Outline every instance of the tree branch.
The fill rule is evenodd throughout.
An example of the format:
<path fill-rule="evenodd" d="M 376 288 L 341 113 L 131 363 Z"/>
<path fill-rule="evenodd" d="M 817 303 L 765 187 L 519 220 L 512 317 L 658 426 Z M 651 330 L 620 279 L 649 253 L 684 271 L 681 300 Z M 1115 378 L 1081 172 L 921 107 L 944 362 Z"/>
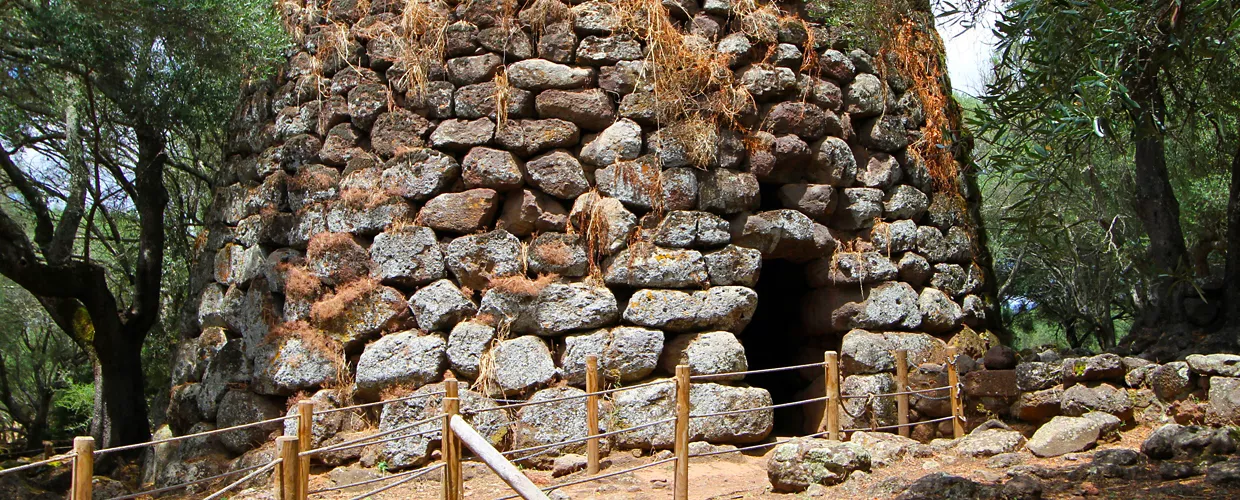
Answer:
<path fill-rule="evenodd" d="M 24 172 L 13 162 L 9 153 L 0 148 L 0 166 L 23 197 L 34 215 L 36 220 L 35 233 L 35 242 L 41 246 L 47 245 L 52 239 L 54 227 L 50 212 L 46 200 Z"/>

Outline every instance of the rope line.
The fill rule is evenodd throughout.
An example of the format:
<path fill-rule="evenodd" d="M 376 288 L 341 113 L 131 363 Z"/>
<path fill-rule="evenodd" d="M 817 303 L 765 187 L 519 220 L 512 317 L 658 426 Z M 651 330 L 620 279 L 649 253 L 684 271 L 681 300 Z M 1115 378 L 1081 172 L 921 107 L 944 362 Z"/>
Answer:
<path fill-rule="evenodd" d="M 730 377 L 738 375 L 744 376 L 749 375 L 769 373 L 796 370 L 808 368 L 825 366 L 825 362 L 807 363 L 806 364 L 772 368 L 743 371 L 712 374 L 695 375 L 690 377 L 690 381 L 701 380 L 708 380 L 712 379 Z"/>
<path fill-rule="evenodd" d="M 592 392 L 537 401 L 525 401 L 515 402 L 512 404 L 502 405 L 492 408 L 487 408 L 474 411 L 475 414 L 495 411 L 516 409 L 524 407 L 560 402 L 578 399 L 583 399 L 592 396 L 603 396 L 614 393 L 668 383 L 674 383 L 673 379 L 667 379 L 630 386 L 626 386 Z M 496 401 L 508 402 L 517 400 L 497 399 Z"/>
<path fill-rule="evenodd" d="M 855 419 L 859 418 L 867 412 L 865 411 L 872 411 L 873 407 L 873 403 L 876 395 L 870 394 L 864 396 L 866 400 L 862 406 L 861 410 L 858 414 L 854 414 L 848 409 L 848 405 L 844 404 L 839 405 L 840 409 L 851 418 Z M 855 399 L 862 396 L 851 398 L 847 399 Z"/>
<path fill-rule="evenodd" d="M 905 424 L 899 424 L 875 427 L 859 428 L 841 429 L 840 432 L 874 431 L 895 429 L 903 427 L 912 427 L 917 425 L 935 423 L 954 419 L 953 415 L 925 421 L 913 422 Z"/>
<path fill-rule="evenodd" d="M 150 495 L 151 496 L 167 492 L 185 488 L 199 484 L 210 482 L 226 477 L 252 471 L 259 468 L 264 467 L 264 465 L 257 465 L 223 473 L 213 476 L 188 482 L 152 490 L 112 498 L 108 500 L 128 500 Z"/>
<path fill-rule="evenodd" d="M 18 472 L 24 470 L 26 470 L 60 461 L 67 461 L 75 457 L 76 453 L 71 453 L 63 455 L 55 456 L 51 458 L 36 462 L 6 469 L 0 470 L 0 475 Z"/>
<path fill-rule="evenodd" d="M 829 400 L 829 395 L 820 397 L 780 404 L 734 410 L 730 410 L 704 414 L 696 415 L 690 415 L 689 418 L 701 418 L 725 416 L 729 415 L 752 412 L 770 409 L 776 409 L 801 405 L 808 403 Z"/>
<path fill-rule="evenodd" d="M 441 431 L 441 428 L 436 427 L 434 428 L 425 430 L 411 434 L 404 434 L 390 437 L 376 441 L 355 444 L 348 446 L 344 446 L 330 449 L 329 452 L 337 452 L 370 446 L 405 439 L 421 436 L 423 435 Z"/>
<path fill-rule="evenodd" d="M 249 474 L 206 497 L 202 500 L 214 500 L 221 497 L 226 493 L 236 487 L 255 478 L 259 475 L 277 466 L 282 462 L 283 458 L 278 458 L 258 468 Z"/>
<path fill-rule="evenodd" d="M 374 434 L 344 442 L 311 450 L 303 451 L 298 454 L 298 457 L 311 456 L 316 454 L 342 450 L 351 445 L 404 431 L 414 427 L 432 422 L 445 416 L 444 414 L 439 414 L 434 416 L 430 417 Z M 377 443 L 366 443 L 368 444 L 378 444 Z M 438 428 L 433 430 L 439 430 Z"/>
<path fill-rule="evenodd" d="M 444 390 L 422 394 L 417 394 L 394 399 L 354 405 L 339 408 L 335 408 L 327 410 L 314 412 L 314 415 L 322 415 L 351 410 L 366 408 L 374 406 L 396 403 L 410 400 L 423 398 L 446 394 Z"/>
<path fill-rule="evenodd" d="M 292 415 L 280 417 L 219 429 L 181 436 L 152 441 L 97 450 L 92 453 L 97 456 L 109 453 L 125 451 L 185 440 L 196 437 L 202 437 L 246 428 L 259 426 L 273 423 L 282 422 L 286 420 L 300 418 L 296 413 Z"/>
<path fill-rule="evenodd" d="M 441 462 L 440 463 L 409 471 L 377 478 L 370 479 L 348 484 L 319 489 L 307 492 L 307 495 L 319 494 L 382 482 L 414 474 L 421 474 L 442 468 L 445 464 Z"/>
<path fill-rule="evenodd" d="M 522 453 L 584 442 L 590 439 L 608 437 L 614 435 L 635 431 L 676 421 L 675 417 L 672 417 L 651 422 L 637 426 L 621 429 L 560 442 L 534 446 L 513 450 L 501 454 L 506 456 L 518 453 Z"/>
<path fill-rule="evenodd" d="M 431 472 L 437 468 L 428 468 L 418 473 L 409 475 L 409 476 L 393 483 L 360 495 L 352 497 L 348 500 L 361 500 L 396 487 L 409 482 L 415 479 Z"/>

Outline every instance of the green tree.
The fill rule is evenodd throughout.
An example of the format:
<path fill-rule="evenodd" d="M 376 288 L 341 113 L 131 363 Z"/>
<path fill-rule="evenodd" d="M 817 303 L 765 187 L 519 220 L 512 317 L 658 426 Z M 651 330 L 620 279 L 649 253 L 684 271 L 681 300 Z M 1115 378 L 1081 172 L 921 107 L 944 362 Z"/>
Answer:
<path fill-rule="evenodd" d="M 999 39 L 994 76 L 973 125 L 990 148 L 982 161 L 993 217 L 1008 228 L 1007 248 L 998 249 L 998 268 L 1012 276 L 1005 292 L 1030 294 L 1064 324 L 1083 328 L 1105 347 L 1116 343 L 1114 321 L 1131 315 L 1141 325 L 1162 325 L 1184 321 L 1183 297 L 1195 295 L 1194 272 L 1208 267 L 1211 250 L 1227 246 L 1226 266 L 1228 307 L 1234 324 L 1240 317 L 1240 238 L 1240 162 L 1238 148 L 1236 71 L 1240 69 L 1240 1 L 1014 0 L 1007 3 L 996 29 Z M 1231 178 L 1231 189 L 1221 189 L 1220 178 Z"/>
<path fill-rule="evenodd" d="M 171 307 L 163 293 L 169 252 L 183 256 L 199 213 L 197 199 L 209 188 L 226 124 L 243 78 L 269 66 L 281 49 L 282 32 L 270 3 L 257 0 L 45 0 L 0 2 L 0 17 L 6 27 L 0 41 L 0 165 L 19 210 L 0 209 L 0 273 L 32 293 L 55 323 L 90 356 L 94 367 L 95 401 L 91 431 L 105 447 L 145 441 L 150 437 L 142 357 L 145 341 Z"/>
<path fill-rule="evenodd" d="M 71 382 L 74 368 L 85 360 L 81 350 L 63 335 L 52 332 L 56 327 L 41 309 L 37 301 L 28 293 L 7 280 L 0 278 L 0 410 L 7 414 L 10 420 L 21 428 L 25 449 L 37 449 L 45 439 L 60 437 L 53 435 L 59 428 L 49 427 L 53 420 L 54 405 L 57 392 L 67 388 Z"/>

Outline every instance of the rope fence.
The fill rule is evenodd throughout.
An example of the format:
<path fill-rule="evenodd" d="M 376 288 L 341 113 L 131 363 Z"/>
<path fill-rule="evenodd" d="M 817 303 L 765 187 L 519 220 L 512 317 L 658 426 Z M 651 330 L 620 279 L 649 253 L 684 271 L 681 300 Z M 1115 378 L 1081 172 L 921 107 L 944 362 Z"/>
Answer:
<path fill-rule="evenodd" d="M 265 464 L 248 467 L 182 483 L 109 499 L 128 500 L 170 492 L 245 474 L 204 498 L 214 500 L 272 470 L 281 500 L 301 500 L 314 495 L 382 483 L 388 483 L 350 499 L 358 500 L 387 491 L 436 471 L 443 471 L 444 499 L 461 500 L 464 491 L 461 479 L 462 443 L 518 493 L 504 498 L 545 498 L 547 492 L 669 463 L 675 463 L 673 497 L 677 500 L 687 499 L 689 459 L 759 450 L 812 436 L 838 440 L 842 433 L 894 430 L 907 437 L 912 426 L 952 421 L 955 438 L 963 435 L 962 386 L 956 367 L 956 348 L 948 348 L 948 385 L 917 390 L 909 387 L 907 353 L 896 349 L 896 389 L 894 393 L 841 395 L 839 360 L 836 352 L 827 352 L 823 362 L 723 373 L 691 375 L 688 365 L 677 366 L 673 378 L 600 390 L 596 356 L 587 356 L 586 392 L 538 401 L 497 399 L 502 405 L 468 411 L 473 415 L 579 400 L 587 406 L 587 427 L 585 436 L 499 452 L 461 416 L 458 382 L 452 378 L 444 382 L 444 390 L 317 411 L 312 400 L 298 401 L 297 411 L 285 416 L 182 436 L 96 450 L 90 438 L 76 438 L 72 452 L 0 471 L 0 475 L 26 471 L 49 465 L 72 464 L 73 480 L 70 500 L 91 499 L 91 479 L 95 457 L 249 428 L 297 420 L 297 435 L 276 438 L 277 458 Z M 308 485 L 310 460 L 314 456 L 375 445 L 437 433 L 442 461 L 409 471 L 310 491 Z M 689 455 L 689 420 L 725 417 L 787 408 L 825 402 L 819 431 L 805 436 Z M 813 368 L 824 369 L 825 395 L 761 406 L 691 414 L 689 398 L 691 383 Z M 442 411 L 437 414 L 370 435 L 316 448 L 312 446 L 314 417 L 439 396 Z M 674 416 L 600 433 L 598 412 L 603 398 L 621 392 L 672 384 L 675 397 Z M 600 442 L 606 438 L 665 425 L 673 427 L 673 456 L 634 467 L 600 474 Z M 587 477 L 537 489 L 513 464 L 583 443 L 587 444 Z M 950 401 L 952 415 L 918 422 L 909 422 L 909 397 Z M 873 403 L 881 398 L 896 398 L 899 423 L 877 426 Z M 870 411 L 871 426 L 841 428 L 839 418 L 841 410 L 855 420 Z M 845 402 L 864 398 L 865 402 L 856 415 Z M 505 420 L 484 430 L 488 435 L 515 422 Z"/>
<path fill-rule="evenodd" d="M 35 468 L 46 465 L 50 465 L 59 462 L 70 462 L 75 456 L 74 452 L 63 455 L 55 456 L 43 460 L 6 469 L 0 470 L 0 475 L 15 473 Z"/>
<path fill-rule="evenodd" d="M 422 468 L 381 477 L 340 485 L 309 491 L 307 495 L 319 494 L 342 490 L 372 484 L 389 481 L 395 479 L 412 475 L 421 475 L 444 467 L 446 463 L 440 462 Z M 373 495 L 373 491 L 366 494 Z"/>
<path fill-rule="evenodd" d="M 369 408 L 375 406 L 384 405 L 436 396 L 445 394 L 444 391 L 425 393 L 411 395 L 389 400 L 383 400 L 374 402 L 359 404 L 338 408 L 329 409 L 320 411 L 315 411 L 316 415 L 324 415 L 353 410 Z"/>
<path fill-rule="evenodd" d="M 117 497 L 111 498 L 107 500 L 130 500 L 145 496 L 152 496 L 193 486 L 213 482 L 228 477 L 256 470 L 265 467 L 265 465 L 257 465 L 223 473 L 209 477 L 165 487 Z"/>
<path fill-rule="evenodd" d="M 444 414 L 440 414 L 423 419 L 385 431 L 348 441 L 310 450 L 300 452 L 298 456 L 305 457 L 330 452 L 342 451 L 359 447 L 362 447 L 415 436 L 440 430 L 435 428 L 417 433 L 373 442 L 368 441 L 378 438 L 405 431 L 409 429 L 427 424 L 443 418 Z"/>
<path fill-rule="evenodd" d="M 212 500 L 220 498 L 233 489 L 249 481 L 254 479 L 263 473 L 274 468 L 282 463 L 284 459 L 278 458 L 265 465 L 261 466 L 240 479 L 232 483 L 204 498 L 203 500 Z"/>
<path fill-rule="evenodd" d="M 120 452 L 171 443 L 201 437 L 219 434 L 242 429 L 261 426 L 279 422 L 281 423 L 286 420 L 298 418 L 298 415 L 293 415 L 285 416 L 218 429 L 146 442 L 97 450 L 93 452 L 96 456 L 101 456 L 105 454 Z"/>

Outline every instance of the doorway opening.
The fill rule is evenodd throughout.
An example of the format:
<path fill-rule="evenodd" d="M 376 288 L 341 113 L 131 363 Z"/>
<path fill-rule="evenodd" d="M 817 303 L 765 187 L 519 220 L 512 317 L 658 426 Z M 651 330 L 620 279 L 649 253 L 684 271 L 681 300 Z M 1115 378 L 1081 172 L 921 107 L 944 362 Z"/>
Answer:
<path fill-rule="evenodd" d="M 805 298 L 814 289 L 807 284 L 806 265 L 779 259 L 763 261 L 760 277 L 755 289 L 758 294 L 758 306 L 752 319 L 740 337 L 751 370 L 822 362 L 825 351 L 839 348 L 839 337 L 834 335 L 811 335 L 802 319 Z M 823 394 L 824 369 L 820 367 L 808 368 L 747 376 L 746 383 L 769 390 L 775 404 L 819 397 Z M 819 423 L 814 415 L 820 414 L 824 405 L 820 403 L 775 409 L 774 419 L 776 435 L 801 435 L 816 430 Z"/>

